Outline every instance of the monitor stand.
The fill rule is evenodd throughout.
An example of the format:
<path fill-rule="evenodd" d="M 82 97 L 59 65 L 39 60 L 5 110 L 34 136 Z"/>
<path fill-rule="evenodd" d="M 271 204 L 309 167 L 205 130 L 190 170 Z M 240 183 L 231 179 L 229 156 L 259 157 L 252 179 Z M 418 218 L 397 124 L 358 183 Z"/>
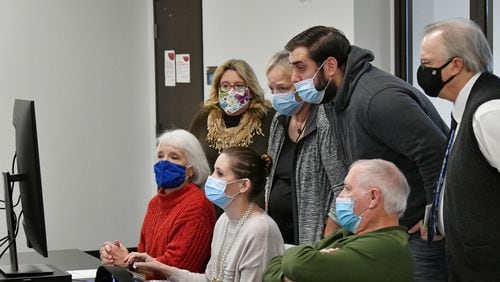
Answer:
<path fill-rule="evenodd" d="M 21 282 L 25 281 L 40 282 L 44 281 L 51 282 L 72 282 L 72 276 L 68 273 L 61 270 L 51 265 L 35 264 L 37 265 L 19 265 L 19 270 L 15 273 L 8 273 L 4 271 L 12 270 L 10 266 L 2 266 L 0 270 L 0 281 L 10 281 Z M 31 270 L 35 270 L 35 273 L 20 273 L 23 272 Z"/>
<path fill-rule="evenodd" d="M 14 276 L 37 275 L 45 275 L 50 274 L 54 272 L 51 268 L 46 265 L 42 264 L 36 264 L 34 265 L 18 265 L 17 269 L 14 267 L 10 265 L 0 266 L 0 272 L 4 275 L 8 277 Z"/>

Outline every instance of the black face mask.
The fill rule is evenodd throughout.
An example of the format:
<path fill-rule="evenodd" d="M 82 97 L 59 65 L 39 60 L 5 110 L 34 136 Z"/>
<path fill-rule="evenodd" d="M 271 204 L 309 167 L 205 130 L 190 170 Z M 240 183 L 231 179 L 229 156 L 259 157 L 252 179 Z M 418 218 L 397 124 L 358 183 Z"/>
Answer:
<path fill-rule="evenodd" d="M 455 75 L 451 76 L 448 80 L 442 81 L 441 70 L 449 64 L 454 58 L 454 57 L 448 61 L 440 67 L 436 68 L 424 67 L 420 65 L 417 72 L 417 79 L 420 86 L 428 96 L 433 97 L 437 97 L 442 88 L 455 77 Z"/>

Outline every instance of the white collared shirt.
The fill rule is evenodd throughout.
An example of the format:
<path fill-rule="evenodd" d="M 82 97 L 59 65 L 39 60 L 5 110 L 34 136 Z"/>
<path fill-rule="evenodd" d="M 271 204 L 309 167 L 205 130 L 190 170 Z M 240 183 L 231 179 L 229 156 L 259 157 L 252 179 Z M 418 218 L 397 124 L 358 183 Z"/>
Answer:
<path fill-rule="evenodd" d="M 491 100 L 479 106 L 473 116 L 472 124 L 475 137 L 479 145 L 480 150 L 490 165 L 494 167 L 500 172 L 500 129 L 498 125 L 500 121 L 500 99 L 494 99 L 496 100 Z M 458 132 L 468 98 L 469 98 L 472 88 L 479 77 L 481 73 L 477 73 L 466 83 L 459 93 L 453 107 L 452 114 L 457 123 L 457 128 L 455 132 L 455 138 Z M 444 194 L 446 187 L 446 183 L 444 183 L 441 191 L 438 215 L 438 228 L 442 235 L 444 235 L 443 204 Z"/>

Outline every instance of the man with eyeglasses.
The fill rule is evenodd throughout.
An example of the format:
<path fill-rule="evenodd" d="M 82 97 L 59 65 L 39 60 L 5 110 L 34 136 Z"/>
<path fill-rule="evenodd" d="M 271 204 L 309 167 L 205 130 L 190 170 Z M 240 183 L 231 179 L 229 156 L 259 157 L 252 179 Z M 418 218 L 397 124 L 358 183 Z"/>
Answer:
<path fill-rule="evenodd" d="M 336 211 L 339 222 L 343 229 L 320 241 L 313 246 L 302 245 L 288 249 L 283 255 L 273 258 L 266 269 L 263 281 L 270 282 L 293 281 L 355 281 L 359 282 L 370 281 L 391 281 L 400 282 L 413 281 L 414 269 L 413 257 L 408 245 L 408 234 L 405 227 L 399 226 L 398 219 L 405 209 L 407 199 L 410 189 L 404 176 L 401 172 L 393 163 L 379 159 L 372 160 L 359 160 L 353 163 L 344 181 L 344 188 L 336 200 Z"/>
<path fill-rule="evenodd" d="M 500 120 L 500 78 L 492 73 L 492 53 L 488 42 L 481 29 L 472 21 L 464 19 L 452 19 L 435 23 L 426 27 L 421 45 L 421 65 L 417 73 L 418 83 L 429 96 L 438 97 L 451 101 L 454 105 L 452 113 L 456 129 L 452 130 L 453 134 L 450 138 L 449 152 L 445 158 L 441 180 L 443 184 L 436 196 L 434 207 L 436 222 L 429 226 L 429 230 L 437 228 L 446 238 L 447 257 L 450 281 L 498 281 L 500 277 L 500 226 L 496 218 L 500 211 L 500 128 L 497 124 Z"/>
<path fill-rule="evenodd" d="M 422 227 L 426 206 L 432 204 L 433 192 L 446 146 L 447 127 L 432 104 L 426 96 L 406 82 L 373 66 L 374 54 L 351 44 L 342 32 L 332 27 L 315 26 L 300 33 L 290 40 L 285 47 L 290 53 L 290 61 L 294 66 L 292 81 L 296 82 L 296 89 L 303 100 L 313 103 L 326 103 L 325 108 L 329 110 L 336 137 L 337 154 L 346 168 L 356 160 L 379 158 L 393 162 L 405 175 L 411 188 L 406 210 L 399 222 L 408 228 L 410 235 L 410 245 L 416 262 L 415 281 L 446 281 L 447 277 L 444 244 L 443 240 L 438 240 L 428 243 L 426 239 L 426 229 Z"/>

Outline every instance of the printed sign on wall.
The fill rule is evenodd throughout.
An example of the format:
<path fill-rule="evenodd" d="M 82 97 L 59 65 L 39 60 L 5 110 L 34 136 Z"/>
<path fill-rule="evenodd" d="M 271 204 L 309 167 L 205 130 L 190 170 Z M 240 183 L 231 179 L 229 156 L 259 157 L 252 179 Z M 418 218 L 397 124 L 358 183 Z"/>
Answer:
<path fill-rule="evenodd" d="M 177 54 L 176 57 L 176 79 L 177 83 L 190 83 L 190 55 L 188 54 Z"/>
<path fill-rule="evenodd" d="M 175 74 L 176 76 L 175 69 L 175 51 L 173 50 L 165 50 L 164 53 L 164 64 L 165 82 L 165 86 L 169 87 L 170 86 L 171 87 L 176 85 L 176 79 Z"/>

